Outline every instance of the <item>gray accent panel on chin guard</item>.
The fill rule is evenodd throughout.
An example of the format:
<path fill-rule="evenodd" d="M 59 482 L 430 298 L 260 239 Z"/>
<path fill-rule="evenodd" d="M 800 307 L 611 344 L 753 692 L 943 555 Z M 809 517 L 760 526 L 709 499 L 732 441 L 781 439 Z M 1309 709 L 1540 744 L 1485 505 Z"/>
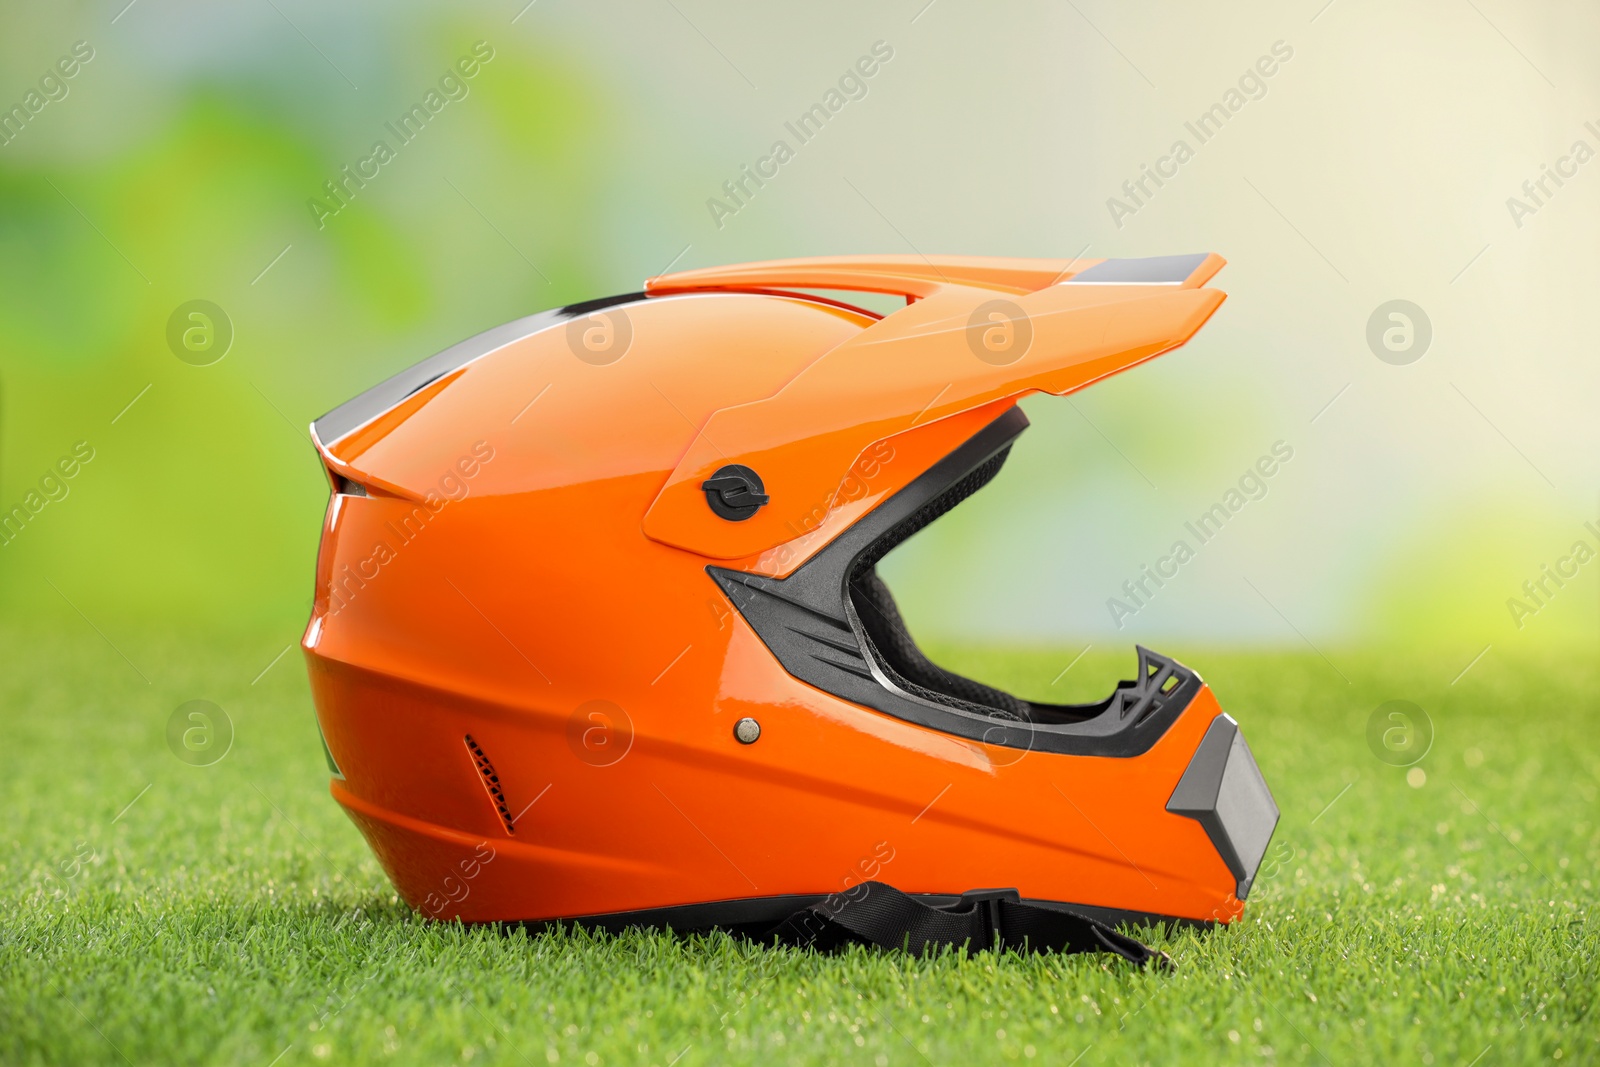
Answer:
<path fill-rule="evenodd" d="M 1207 257 L 1209 253 L 1199 253 L 1143 258 L 1108 259 L 1075 275 L 1062 284 L 1180 284 L 1188 279 Z"/>
<path fill-rule="evenodd" d="M 1167 804 L 1165 810 L 1198 820 L 1237 880 L 1236 896 L 1245 900 L 1279 818 L 1279 811 L 1236 721 L 1224 713 L 1213 720 Z"/>

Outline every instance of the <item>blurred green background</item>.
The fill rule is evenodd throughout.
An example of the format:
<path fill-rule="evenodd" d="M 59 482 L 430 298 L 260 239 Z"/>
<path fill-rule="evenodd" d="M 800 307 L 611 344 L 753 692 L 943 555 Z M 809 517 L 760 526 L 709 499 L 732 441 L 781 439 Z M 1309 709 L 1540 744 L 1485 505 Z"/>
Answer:
<path fill-rule="evenodd" d="M 1217 282 L 1232 298 L 1192 345 L 1075 398 L 1029 400 L 1034 426 L 995 485 L 890 560 L 889 577 L 924 637 L 1124 648 L 1129 642 L 1309 645 L 1428 644 L 1465 667 L 1484 647 L 1595 640 L 1600 611 L 1593 563 L 1518 626 L 1506 602 L 1600 520 L 1596 357 L 1585 314 L 1600 274 L 1600 165 L 1582 166 L 1517 218 L 1506 203 L 1582 140 L 1600 149 L 1595 9 L 1547 13 L 1498 0 L 1385 7 L 1349 0 L 1202 8 L 1107 4 L 833 3 L 784 9 L 683 0 L 636 3 L 241 3 L 8 4 L 0 12 L 0 107 L 62 90 L 6 133 L 0 163 L 0 508 L 18 503 L 82 441 L 95 456 L 0 552 L 0 598 L 8 615 L 93 625 L 113 644 L 148 629 L 297 633 L 306 618 L 325 485 L 303 430 L 311 419 L 391 373 L 490 326 L 561 303 L 632 290 L 662 268 L 853 252 L 1124 256 L 1215 250 L 1231 261 Z M 1295 458 L 1134 617 L 1115 627 L 1107 604 L 1279 440 Z M 718 221 L 706 204 L 879 41 L 893 58 L 747 205 Z M 481 40 L 494 58 L 321 229 L 308 205 Z M 178 360 L 164 338 L 174 308 L 199 298 L 223 307 L 236 335 L 224 359 L 202 368 Z M 1369 315 L 1393 298 L 1416 302 L 1432 323 L 1431 347 L 1408 366 L 1380 362 L 1365 340 Z M 1281 63 L 1203 145 L 1188 128 L 1275 47 Z M 1195 155 L 1129 215 L 1107 204 L 1181 138 Z M 78 41 L 93 52 L 69 80 L 40 82 Z"/>
<path fill-rule="evenodd" d="M 663 1048 L 686 1063 L 903 1058 L 904 1028 L 939 1063 L 1033 1055 L 1054 1062 L 1222 1061 L 1345 1062 L 1499 1063 L 1550 1055 L 1593 1061 L 1596 756 L 1581 740 L 1594 720 L 1600 561 L 1572 549 L 1600 550 L 1600 373 L 1589 313 L 1600 281 L 1600 8 L 1490 0 L 1251 0 L 1230 4 L 918 0 L 761 5 L 705 0 L 421 2 L 107 0 L 0 6 L 0 515 L 35 505 L 21 529 L 0 535 L 0 812 L 0 875 L 12 924 L 0 942 L 0 1057 L 19 1062 L 312 1062 L 328 1055 L 426 1062 L 493 1055 L 620 1063 Z M 520 940 L 411 920 L 357 834 L 330 800 L 297 641 L 306 622 L 327 485 L 305 433 L 308 422 L 387 376 L 480 331 L 552 306 L 632 290 L 663 269 L 839 253 L 1133 256 L 1218 251 L 1229 300 L 1189 346 L 1074 397 L 1026 400 L 1033 423 L 995 483 L 884 561 L 916 636 L 946 664 L 1039 699 L 1098 700 L 1141 642 L 1197 665 L 1244 724 L 1284 814 L 1245 924 L 1166 942 L 1181 962 L 1178 980 L 1032 961 L 939 961 L 906 978 L 898 963 L 778 958 L 787 983 L 747 1007 L 770 960 L 723 942 Z M 893 56 L 749 202 L 720 218 L 707 206 L 876 45 Z M 323 226 L 308 205 L 432 90 L 454 97 Z M 178 359 L 166 340 L 173 312 L 199 299 L 223 308 L 234 333 L 225 357 L 202 367 Z M 191 766 L 166 733 L 177 705 L 202 696 L 224 707 L 228 743 L 209 770 Z M 1386 363 L 1368 342 L 1369 319 L 1395 299 L 1418 306 L 1432 332 L 1421 358 Z M 1186 530 L 1279 442 L 1293 457 L 1203 546 Z M 1107 603 L 1184 538 L 1197 553 L 1132 616 L 1114 620 Z M 1427 741 L 1403 752 L 1370 731 L 1396 697 L 1423 705 Z M 1175 174 L 1126 192 L 1182 140 L 1189 150 Z M 493 56 L 460 84 L 440 81 L 473 48 Z M 1202 140 L 1190 127 L 1219 105 L 1227 120 Z"/>

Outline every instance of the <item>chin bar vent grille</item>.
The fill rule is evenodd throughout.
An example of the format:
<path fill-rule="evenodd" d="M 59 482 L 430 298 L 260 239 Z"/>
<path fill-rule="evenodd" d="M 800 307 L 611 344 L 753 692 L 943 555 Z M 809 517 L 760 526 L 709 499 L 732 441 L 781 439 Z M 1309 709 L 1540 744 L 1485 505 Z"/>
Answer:
<path fill-rule="evenodd" d="M 515 835 L 514 822 L 508 808 L 505 795 L 493 766 L 481 747 L 469 733 L 464 739 L 467 748 L 473 759 L 475 767 L 508 835 Z"/>

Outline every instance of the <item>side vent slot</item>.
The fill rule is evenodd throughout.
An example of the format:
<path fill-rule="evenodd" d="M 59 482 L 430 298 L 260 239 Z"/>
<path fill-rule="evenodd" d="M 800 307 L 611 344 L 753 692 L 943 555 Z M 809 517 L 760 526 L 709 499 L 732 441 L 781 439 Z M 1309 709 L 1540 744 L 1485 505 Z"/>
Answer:
<path fill-rule="evenodd" d="M 490 799 L 497 811 L 508 835 L 515 835 L 514 822 L 507 805 L 506 798 L 497 775 L 492 764 L 482 748 L 469 733 L 464 739 L 477 771 Z"/>

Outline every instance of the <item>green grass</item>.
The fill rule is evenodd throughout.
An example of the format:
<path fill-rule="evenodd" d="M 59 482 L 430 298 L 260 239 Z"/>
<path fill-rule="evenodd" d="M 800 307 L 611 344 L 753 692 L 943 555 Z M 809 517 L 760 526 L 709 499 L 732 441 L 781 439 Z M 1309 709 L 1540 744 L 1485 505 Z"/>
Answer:
<path fill-rule="evenodd" d="M 0 694 L 0 1062 L 9 1063 L 559 1063 L 1082 1063 L 1422 1063 L 1600 1062 L 1593 1008 L 1600 979 L 1593 908 L 1597 831 L 1596 667 L 1592 653 L 1509 656 L 1497 647 L 1452 687 L 1464 656 L 1415 661 L 1346 653 L 1331 656 L 1348 683 L 1317 655 L 1175 652 L 1198 665 L 1245 728 L 1284 815 L 1242 923 L 1157 938 L 1178 964 L 1175 975 L 1139 972 L 1102 957 L 947 956 L 923 960 L 859 950 L 832 957 L 765 949 L 720 935 L 683 941 L 660 935 L 515 934 L 422 921 L 400 903 L 356 832 L 329 797 L 297 651 L 251 682 L 291 636 L 143 639 L 131 628 L 107 631 L 130 662 L 85 626 L 57 630 L 10 627 Z M 1367 751 L 1364 728 L 1373 707 L 1396 696 L 1425 706 L 1438 728 L 1419 788 Z M 1090 695 L 1132 661 L 1091 654 L 1051 687 L 1071 653 L 994 653 L 964 665 L 1023 689 Z M 166 750 L 163 727 L 173 707 L 197 696 L 222 704 L 237 726 L 233 750 L 212 767 L 186 767 Z"/>

